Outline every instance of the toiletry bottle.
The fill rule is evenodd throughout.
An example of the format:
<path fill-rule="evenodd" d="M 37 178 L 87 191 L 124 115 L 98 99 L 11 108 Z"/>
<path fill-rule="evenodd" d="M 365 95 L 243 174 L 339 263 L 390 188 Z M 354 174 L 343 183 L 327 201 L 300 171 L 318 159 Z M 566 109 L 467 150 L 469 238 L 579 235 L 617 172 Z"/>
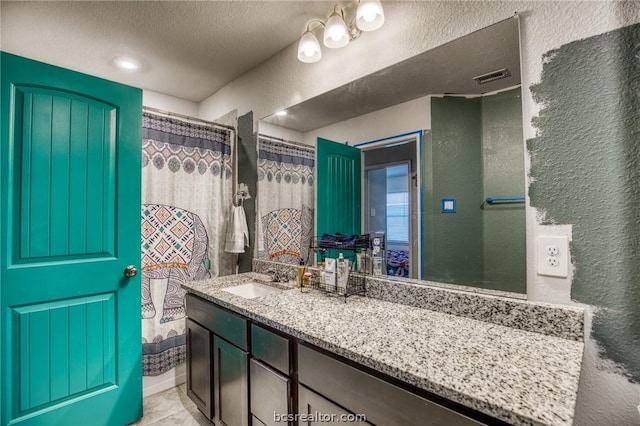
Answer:
<path fill-rule="evenodd" d="M 325 291 L 334 292 L 336 291 L 336 259 L 332 258 L 325 258 L 324 275 L 324 287 Z"/>
<path fill-rule="evenodd" d="M 337 260 L 337 292 L 340 294 L 345 294 L 349 272 L 348 261 L 344 258 L 343 253 L 339 253 L 339 256 Z"/>
<path fill-rule="evenodd" d="M 298 288 L 302 287 L 303 274 L 305 273 L 306 268 L 304 264 L 304 261 L 301 257 L 299 260 L 299 265 L 297 268 L 297 279 L 296 284 Z"/>

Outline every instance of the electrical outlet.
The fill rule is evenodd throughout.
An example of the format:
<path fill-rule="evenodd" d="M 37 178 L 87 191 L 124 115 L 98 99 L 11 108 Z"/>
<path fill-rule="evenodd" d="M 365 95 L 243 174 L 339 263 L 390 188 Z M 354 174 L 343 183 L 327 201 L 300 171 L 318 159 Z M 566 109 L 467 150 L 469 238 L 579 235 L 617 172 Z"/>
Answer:
<path fill-rule="evenodd" d="M 545 251 L 548 256 L 558 256 L 559 252 L 559 248 L 555 245 L 545 246 Z"/>
<path fill-rule="evenodd" d="M 568 237 L 554 237 L 540 236 L 537 242 L 537 273 L 540 275 L 563 278 L 568 277 L 569 263 Z"/>

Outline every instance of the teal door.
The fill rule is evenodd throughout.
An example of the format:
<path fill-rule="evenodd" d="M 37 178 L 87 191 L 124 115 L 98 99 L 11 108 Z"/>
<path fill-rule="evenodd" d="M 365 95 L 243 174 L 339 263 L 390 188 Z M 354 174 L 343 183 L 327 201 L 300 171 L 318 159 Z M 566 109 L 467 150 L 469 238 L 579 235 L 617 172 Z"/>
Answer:
<path fill-rule="evenodd" d="M 127 265 L 140 266 L 141 90 L 8 54 L 1 55 L 0 240 L 0 312 L 1 318 L 0 359 L 1 425 L 123 425 L 142 416 L 140 277 L 125 278 L 122 273 Z"/>
<path fill-rule="evenodd" d="M 357 148 L 318 137 L 316 153 L 316 166 L 317 180 L 316 185 L 317 223 L 317 235 L 341 233 L 346 235 L 361 234 L 361 151 Z"/>

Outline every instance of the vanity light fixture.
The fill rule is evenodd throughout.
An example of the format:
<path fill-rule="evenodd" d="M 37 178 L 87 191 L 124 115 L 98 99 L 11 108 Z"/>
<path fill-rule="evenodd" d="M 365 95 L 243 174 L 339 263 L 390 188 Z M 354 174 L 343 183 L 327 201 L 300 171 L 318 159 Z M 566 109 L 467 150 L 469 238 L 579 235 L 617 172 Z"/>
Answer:
<path fill-rule="evenodd" d="M 315 19 L 308 24 L 306 30 L 300 40 L 298 46 L 298 58 L 301 62 L 308 63 L 313 63 L 319 61 L 322 56 L 321 48 L 318 39 L 311 30 L 312 23 L 318 23 L 324 26 L 323 39 L 323 44 L 329 48 L 338 48 L 346 46 L 350 41 L 355 39 L 360 36 L 362 32 L 375 30 L 381 27 L 384 23 L 384 13 L 380 0 L 359 0 L 355 17 L 353 21 L 347 25 L 344 10 L 339 4 L 334 4 L 333 11 L 326 21 L 326 22 Z"/>
<path fill-rule="evenodd" d="M 282 110 L 275 113 L 278 116 L 286 116 L 288 114 L 287 111 Z"/>

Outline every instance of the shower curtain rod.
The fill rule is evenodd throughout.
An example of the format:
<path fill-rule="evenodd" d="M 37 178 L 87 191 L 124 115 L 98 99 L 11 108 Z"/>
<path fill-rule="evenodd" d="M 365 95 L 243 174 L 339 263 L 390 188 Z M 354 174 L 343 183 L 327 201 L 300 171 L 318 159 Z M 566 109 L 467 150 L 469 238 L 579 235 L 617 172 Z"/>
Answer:
<path fill-rule="evenodd" d="M 171 112 L 151 107 L 143 106 L 143 110 L 158 113 L 164 115 L 170 116 L 198 122 L 205 124 L 211 125 L 217 127 L 224 128 L 233 131 L 235 136 L 236 129 L 232 126 L 222 124 L 198 118 Z"/>
<path fill-rule="evenodd" d="M 280 138 L 267 135 L 263 134 L 258 134 L 259 139 L 260 138 L 269 139 L 275 141 L 291 144 L 310 149 L 315 149 L 315 147 L 301 142 L 287 140 Z"/>

